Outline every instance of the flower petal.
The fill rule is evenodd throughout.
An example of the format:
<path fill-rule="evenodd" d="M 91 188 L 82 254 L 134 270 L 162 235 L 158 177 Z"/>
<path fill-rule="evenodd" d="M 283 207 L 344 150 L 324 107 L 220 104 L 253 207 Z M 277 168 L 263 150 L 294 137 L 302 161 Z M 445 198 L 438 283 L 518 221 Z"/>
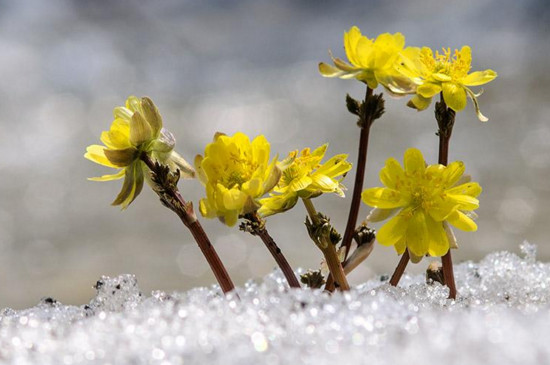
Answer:
<path fill-rule="evenodd" d="M 464 163 L 461 161 L 454 161 L 446 166 L 443 172 L 443 179 L 445 188 L 449 188 L 455 185 L 461 178 L 464 173 L 465 169 Z"/>
<path fill-rule="evenodd" d="M 379 187 L 374 187 L 363 191 L 361 196 L 364 203 L 370 206 L 377 208 L 389 209 L 393 208 L 397 208 L 403 206 L 405 202 L 403 200 L 400 192 L 392 189 Z"/>
<path fill-rule="evenodd" d="M 142 163 L 140 160 L 138 163 L 134 164 L 125 169 L 125 177 L 122 188 L 116 199 L 111 204 L 115 206 L 120 204 L 123 210 L 127 208 L 135 199 L 140 193 L 143 187 L 144 179 L 143 169 L 141 165 Z"/>
<path fill-rule="evenodd" d="M 473 102 L 477 117 L 482 122 L 487 122 L 489 119 L 481 113 L 479 105 L 476 94 L 473 93 L 470 89 L 466 88 L 465 90 L 472 101 Z"/>
<path fill-rule="evenodd" d="M 419 95 L 415 95 L 408 101 L 407 106 L 418 110 L 419 111 L 425 110 L 431 103 L 432 98 L 425 98 Z"/>
<path fill-rule="evenodd" d="M 410 252 L 416 256 L 420 257 L 424 256 L 428 252 L 430 237 L 426 221 L 426 217 L 422 209 L 415 211 L 412 215 L 408 222 L 406 234 L 407 246 Z"/>
<path fill-rule="evenodd" d="M 438 84 L 430 83 L 423 83 L 417 87 L 417 94 L 423 97 L 424 98 L 430 98 L 439 93 L 442 91 L 442 86 Z"/>
<path fill-rule="evenodd" d="M 408 219 L 400 214 L 391 219 L 378 230 L 377 237 L 378 242 L 383 245 L 387 246 L 391 246 L 396 245 L 399 241 L 403 239 L 407 230 L 408 224 Z"/>
<path fill-rule="evenodd" d="M 145 142 L 152 140 L 153 134 L 151 127 L 142 115 L 138 112 L 134 113 L 130 122 L 130 140 L 133 146 L 138 146 Z"/>
<path fill-rule="evenodd" d="M 137 154 L 138 150 L 132 147 L 122 150 L 118 150 L 104 149 L 104 153 L 107 158 L 111 163 L 117 167 L 124 167 L 128 166 L 137 158 Z"/>
<path fill-rule="evenodd" d="M 380 170 L 379 177 L 382 183 L 389 188 L 395 189 L 398 184 L 403 181 L 404 177 L 404 171 L 400 163 L 394 158 L 390 158 L 385 161 L 385 166 Z"/>
<path fill-rule="evenodd" d="M 152 131 L 153 138 L 158 137 L 163 126 L 162 118 L 156 106 L 151 99 L 147 97 L 143 97 L 141 100 L 141 105 L 143 112 L 143 116 L 150 126 Z"/>
<path fill-rule="evenodd" d="M 88 178 L 88 180 L 93 181 L 108 181 L 120 179 L 124 177 L 125 173 L 125 169 L 121 169 L 120 171 L 115 174 L 108 175 L 104 175 L 100 177 L 96 177 Z"/>
<path fill-rule="evenodd" d="M 449 250 L 449 244 L 447 236 L 442 222 L 437 222 L 432 219 L 429 215 L 426 215 L 426 223 L 428 231 L 429 237 L 429 242 L 428 253 L 430 256 L 439 257 L 445 255 Z"/>
<path fill-rule="evenodd" d="M 477 71 L 467 75 L 466 77 L 462 79 L 462 84 L 469 86 L 477 86 L 485 84 L 493 80 L 497 77 L 497 73 L 494 71 L 489 69 L 482 71 Z"/>
<path fill-rule="evenodd" d="M 322 62 L 321 61 L 318 66 L 320 74 L 325 77 L 338 77 L 344 74 L 344 72 L 337 68 Z"/>
<path fill-rule="evenodd" d="M 464 231 L 476 231 L 477 229 L 477 224 L 470 218 L 465 214 L 460 211 L 457 210 L 447 218 L 447 221 L 455 227 Z"/>
<path fill-rule="evenodd" d="M 118 168 L 120 167 L 110 162 L 105 153 L 106 147 L 99 145 L 91 145 L 87 147 L 87 151 L 84 156 L 87 159 L 91 161 L 99 164 L 105 166 L 113 168 Z"/>
<path fill-rule="evenodd" d="M 395 214 L 398 210 L 397 208 L 389 209 L 375 208 L 370 211 L 365 220 L 368 222 L 377 222 L 382 221 L 390 217 Z"/>
<path fill-rule="evenodd" d="M 448 107 L 449 107 L 455 111 L 460 111 L 464 109 L 466 105 L 467 98 L 466 97 L 466 93 L 465 89 L 461 85 L 454 83 L 449 82 L 445 82 L 442 86 L 443 97 Z"/>
<path fill-rule="evenodd" d="M 417 174 L 424 173 L 426 165 L 422 154 L 419 149 L 414 148 L 410 148 L 405 151 L 404 157 L 404 164 L 405 172 L 412 175 Z"/>

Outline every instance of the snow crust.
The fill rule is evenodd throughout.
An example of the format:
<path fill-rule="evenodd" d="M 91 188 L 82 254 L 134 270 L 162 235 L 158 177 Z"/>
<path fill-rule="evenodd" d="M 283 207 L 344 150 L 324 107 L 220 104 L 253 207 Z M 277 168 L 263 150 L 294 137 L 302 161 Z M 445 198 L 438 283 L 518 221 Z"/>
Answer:
<path fill-rule="evenodd" d="M 404 276 L 398 288 L 390 287 L 385 276 L 374 279 L 354 288 L 349 293 L 329 295 L 319 290 L 288 290 L 281 272 L 275 271 L 260 282 L 251 281 L 225 298 L 218 287 L 198 288 L 182 293 L 153 292 L 150 297 L 141 294 L 135 276 L 102 277 L 96 285 L 97 295 L 86 306 L 66 306 L 50 298 L 43 299 L 37 306 L 23 310 L 3 309 L 0 313 L 0 364 L 163 364 L 370 364 L 508 364 L 550 364 L 550 264 L 536 261 L 536 247 L 524 242 L 521 257 L 509 252 L 492 253 L 478 263 L 466 262 L 454 267 L 460 297 L 455 301 L 447 300 L 448 290 L 437 283 L 427 284 L 424 276 Z"/>

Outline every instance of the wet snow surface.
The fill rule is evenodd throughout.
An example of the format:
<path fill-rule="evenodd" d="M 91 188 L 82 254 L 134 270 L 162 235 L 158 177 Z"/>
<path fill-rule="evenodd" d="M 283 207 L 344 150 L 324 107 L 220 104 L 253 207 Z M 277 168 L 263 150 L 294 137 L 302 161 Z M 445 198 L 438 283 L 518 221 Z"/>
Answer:
<path fill-rule="evenodd" d="M 0 312 L 0 364 L 7 364 L 276 364 L 507 364 L 546 364 L 550 362 L 550 290 L 550 264 L 535 261 L 535 246 L 523 243 L 521 256 L 506 252 L 493 253 L 478 263 L 467 262 L 454 267 L 460 296 L 457 301 L 447 300 L 447 289 L 439 284 L 426 285 L 424 276 L 405 276 L 397 288 L 390 287 L 385 277 L 371 280 L 345 294 L 329 295 L 313 290 L 288 290 L 280 272 L 265 277 L 260 283 L 251 282 L 237 290 L 240 300 L 234 295 L 222 296 L 218 288 L 199 288 L 183 293 L 153 292 L 151 296 L 140 293 L 135 276 L 103 277 L 96 283 L 97 294 L 88 305 L 66 306 L 48 297 L 32 308 L 18 311 L 5 309 Z"/>

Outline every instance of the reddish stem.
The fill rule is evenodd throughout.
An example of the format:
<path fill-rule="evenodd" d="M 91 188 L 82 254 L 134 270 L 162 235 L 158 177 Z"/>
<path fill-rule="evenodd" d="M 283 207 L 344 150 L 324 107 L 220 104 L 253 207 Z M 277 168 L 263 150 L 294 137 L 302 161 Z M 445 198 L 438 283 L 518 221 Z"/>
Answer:
<path fill-rule="evenodd" d="M 221 260 L 201 225 L 197 219 L 193 209 L 192 204 L 188 204 L 183 198 L 177 189 L 167 184 L 162 186 L 162 193 L 157 191 L 162 202 L 179 216 L 184 225 L 189 229 L 213 272 L 223 292 L 227 293 L 234 290 L 234 285 L 230 277 Z M 145 153 L 141 155 L 141 159 L 155 175 L 159 170 L 161 165 L 155 164 Z"/>
<path fill-rule="evenodd" d="M 347 223 L 342 242 L 342 247 L 345 247 L 345 259 L 348 257 L 358 217 L 361 200 L 361 194 L 363 186 L 366 166 L 370 128 L 372 124 L 371 116 L 364 115 L 362 116 L 363 122 L 361 126 L 357 166 L 351 204 L 350 207 Z M 331 292 L 335 290 L 334 280 L 331 274 L 329 275 L 326 282 L 325 290 Z M 372 96 L 374 90 L 367 86 L 365 101 Z"/>
<path fill-rule="evenodd" d="M 255 213 L 252 217 L 253 221 L 261 225 L 261 228 L 259 228 L 255 231 L 259 236 L 262 240 L 272 255 L 279 267 L 283 273 L 290 287 L 295 288 L 302 288 L 290 265 L 286 259 L 282 252 L 268 232 L 263 226 L 259 217 Z"/>
<path fill-rule="evenodd" d="M 438 118 L 439 132 L 438 131 L 439 139 L 439 156 L 438 160 L 439 164 L 446 165 L 448 164 L 448 157 L 450 140 L 454 124 L 455 112 L 448 108 L 441 93 L 440 99 L 441 107 L 440 117 Z M 451 249 L 442 257 L 442 268 L 445 282 L 449 289 L 449 299 L 456 299 L 457 293 L 452 262 Z M 438 113 L 436 109 L 436 119 Z"/>
<path fill-rule="evenodd" d="M 402 255 L 397 267 L 396 268 L 391 278 L 389 284 L 396 287 L 404 273 L 405 269 L 408 264 L 410 257 L 408 250 L 406 249 Z"/>

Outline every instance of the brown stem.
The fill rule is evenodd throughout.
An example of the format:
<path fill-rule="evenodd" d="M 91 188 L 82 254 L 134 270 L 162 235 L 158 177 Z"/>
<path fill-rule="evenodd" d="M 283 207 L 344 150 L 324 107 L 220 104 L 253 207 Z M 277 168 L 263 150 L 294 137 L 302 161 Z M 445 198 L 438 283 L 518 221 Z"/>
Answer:
<path fill-rule="evenodd" d="M 367 159 L 368 144 L 369 140 L 369 135 L 371 124 L 371 116 L 363 115 L 364 120 L 361 127 L 358 155 L 357 167 L 352 197 L 347 223 L 342 242 L 342 246 L 345 247 L 345 259 L 348 256 L 353 236 L 357 223 L 358 214 L 361 200 L 361 194 L 363 186 Z M 369 99 L 373 93 L 373 89 L 367 86 L 365 101 Z"/>
<path fill-rule="evenodd" d="M 331 275 L 334 279 L 335 283 L 334 285 L 344 292 L 350 289 L 341 263 L 336 252 L 334 245 L 326 235 L 321 236 L 322 243 L 318 245 L 324 256 Z M 313 204 L 309 198 L 303 198 L 302 201 L 303 201 L 309 216 L 315 226 L 320 226 L 319 218 Z"/>
<path fill-rule="evenodd" d="M 153 162 L 147 154 L 143 153 L 140 157 L 142 161 L 146 164 L 159 181 L 154 181 L 159 185 L 158 189 L 154 189 L 159 196 L 164 205 L 176 213 L 184 224 L 191 232 L 214 274 L 223 292 L 227 293 L 234 290 L 234 285 L 229 275 L 222 262 L 194 213 L 192 204 L 185 201 L 177 189 L 176 185 L 171 183 L 166 179 L 162 179 L 166 174 L 162 165 Z"/>
<path fill-rule="evenodd" d="M 410 257 L 408 250 L 405 250 L 401 257 L 401 258 L 391 278 L 389 283 L 393 286 L 397 286 L 402 276 L 409 261 Z"/>
<path fill-rule="evenodd" d="M 257 223 L 259 228 L 255 229 L 254 233 L 258 235 L 264 243 L 272 255 L 279 267 L 283 273 L 290 287 L 295 288 L 301 288 L 301 286 L 291 267 L 282 252 L 268 232 L 266 228 L 264 223 L 255 212 L 251 217 L 252 222 Z"/>
<path fill-rule="evenodd" d="M 446 165 L 448 164 L 449 145 L 455 118 L 455 113 L 452 109 L 448 108 L 441 93 L 439 105 L 436 105 L 436 118 L 438 122 L 439 132 L 438 130 L 439 142 L 439 156 L 438 160 L 439 164 Z M 456 299 L 457 292 L 456 287 L 453 269 L 451 251 L 450 249 L 442 258 L 442 266 L 445 282 L 449 289 L 449 299 Z"/>
<path fill-rule="evenodd" d="M 357 223 L 358 216 L 361 200 L 361 194 L 363 186 L 366 166 L 370 128 L 372 124 L 372 117 L 367 115 L 365 113 L 361 116 L 362 122 L 360 125 L 360 136 L 358 152 L 357 168 L 349 213 L 345 231 L 342 242 L 342 247 L 345 247 L 345 259 L 348 257 L 353 237 Z M 335 288 L 333 276 L 329 274 L 325 288 L 326 291 L 333 292 Z M 374 90 L 367 86 L 365 102 L 371 97 Z"/>

